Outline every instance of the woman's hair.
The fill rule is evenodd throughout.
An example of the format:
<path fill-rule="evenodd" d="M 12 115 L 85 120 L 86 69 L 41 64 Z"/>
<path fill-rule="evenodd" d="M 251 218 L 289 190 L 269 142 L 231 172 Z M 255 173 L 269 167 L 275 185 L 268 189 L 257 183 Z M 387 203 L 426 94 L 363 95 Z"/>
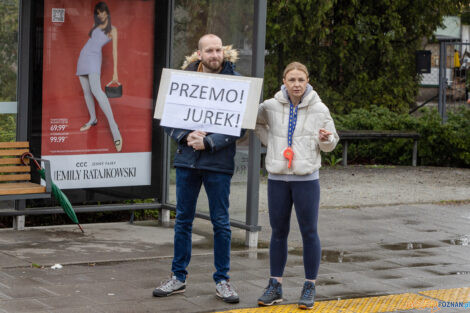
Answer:
<path fill-rule="evenodd" d="M 283 78 L 285 78 L 288 72 L 292 71 L 293 70 L 299 70 L 305 73 L 308 79 L 309 75 L 308 70 L 306 66 L 303 64 L 299 62 L 290 62 L 292 63 L 288 64 L 284 70 L 283 74 Z"/>
<path fill-rule="evenodd" d="M 111 28 L 111 18 L 108 6 L 105 2 L 100 2 L 95 5 L 94 10 L 94 25 L 90 31 L 89 33 L 89 37 L 91 37 L 92 33 L 96 27 L 97 28 L 102 22 L 98 16 L 98 12 L 106 12 L 108 16 L 107 25 L 103 30 L 106 35 L 110 34 Z"/>

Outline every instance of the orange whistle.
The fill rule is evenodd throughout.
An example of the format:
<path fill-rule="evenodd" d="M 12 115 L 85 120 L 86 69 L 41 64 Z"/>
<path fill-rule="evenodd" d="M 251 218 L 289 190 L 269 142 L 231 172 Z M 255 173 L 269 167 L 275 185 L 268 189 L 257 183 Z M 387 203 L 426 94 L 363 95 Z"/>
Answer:
<path fill-rule="evenodd" d="M 287 147 L 284 151 L 283 154 L 285 158 L 289 160 L 288 164 L 288 168 L 291 168 L 292 158 L 293 160 L 294 153 L 291 147 Z"/>

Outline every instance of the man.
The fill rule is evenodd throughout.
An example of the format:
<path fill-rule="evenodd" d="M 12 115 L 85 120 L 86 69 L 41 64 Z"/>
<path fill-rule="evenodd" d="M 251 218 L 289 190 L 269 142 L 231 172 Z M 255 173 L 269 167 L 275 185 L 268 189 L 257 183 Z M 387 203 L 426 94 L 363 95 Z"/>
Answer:
<path fill-rule="evenodd" d="M 191 131 L 180 129 L 166 128 L 165 130 L 178 144 L 174 161 L 174 165 L 176 169 L 176 195 L 177 199 L 174 244 L 174 256 L 172 264 L 172 277 L 163 283 L 153 291 L 153 295 L 157 297 L 168 296 L 185 291 L 187 273 L 186 269 L 189 264 L 191 256 L 191 244 L 192 226 L 195 215 L 197 199 L 203 183 L 208 197 L 211 221 L 213 225 L 214 235 L 214 263 L 216 270 L 212 277 L 216 283 L 216 295 L 227 303 L 238 303 L 240 298 L 229 282 L 230 252 L 231 232 L 229 218 L 229 198 L 231 178 L 234 170 L 234 158 L 236 150 L 236 141 L 238 137 L 200 131 Z M 237 58 L 237 53 L 229 47 L 223 47 L 221 39 L 213 34 L 207 34 L 200 38 L 197 52 L 188 58 L 183 66 L 185 70 L 230 75 L 239 75 L 234 69 L 234 63 Z"/>

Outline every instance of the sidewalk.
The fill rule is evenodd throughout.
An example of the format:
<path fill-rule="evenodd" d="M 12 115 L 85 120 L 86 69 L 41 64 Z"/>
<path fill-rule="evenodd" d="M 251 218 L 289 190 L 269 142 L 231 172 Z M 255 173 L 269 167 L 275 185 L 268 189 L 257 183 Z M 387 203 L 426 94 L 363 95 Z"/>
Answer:
<path fill-rule="evenodd" d="M 269 274 L 268 242 L 269 234 L 266 207 L 261 204 L 260 223 L 263 227 L 260 237 L 260 249 L 248 250 L 243 247 L 244 231 L 233 229 L 231 279 L 242 300 L 236 305 L 227 304 L 215 298 L 215 286 L 212 281 L 213 261 L 210 222 L 196 219 L 193 240 L 193 257 L 190 265 L 187 292 L 166 298 L 153 298 L 151 294 L 154 287 L 169 275 L 173 247 L 173 228 L 159 226 L 154 222 L 95 224 L 83 225 L 86 232 L 83 236 L 76 226 L 30 228 L 22 232 L 0 229 L 0 312 L 214 312 L 256 307 L 256 299 L 261 295 Z M 334 177 L 345 185 L 349 184 L 345 177 L 354 177 L 354 184 L 343 188 L 351 188 L 350 205 L 330 205 L 324 203 L 320 212 L 319 230 L 323 249 L 322 262 L 317 283 L 317 303 L 314 312 L 399 312 L 431 312 L 431 308 L 410 310 L 413 306 L 396 305 L 396 309 L 387 311 L 367 309 L 363 306 L 336 309 L 327 305 L 346 299 L 367 297 L 364 303 L 379 299 L 369 297 L 410 293 L 413 297 L 426 290 L 428 299 L 436 299 L 431 290 L 470 287 L 470 230 L 470 201 L 442 202 L 436 199 L 441 191 L 446 200 L 470 200 L 470 170 L 448 169 L 449 181 L 436 181 L 424 189 L 434 188 L 424 201 L 406 200 L 409 189 L 402 190 L 400 186 L 407 185 L 406 176 L 418 177 L 423 175 L 406 168 L 406 175 L 398 183 L 389 169 L 380 168 L 354 171 L 354 167 L 343 170 L 336 169 L 330 174 L 322 171 L 322 188 L 326 190 Z M 285 303 L 297 303 L 302 284 L 303 270 L 300 237 L 294 215 L 289 243 L 290 249 L 283 286 Z M 397 198 L 399 204 L 374 203 L 373 199 L 381 199 L 374 192 L 357 194 L 357 190 L 363 190 L 375 184 L 376 190 L 383 190 L 386 199 Z M 456 289 L 454 300 L 470 301 L 470 289 Z M 269 312 L 292 312 L 296 306 L 271 307 Z M 387 191 L 388 176 L 397 188 Z M 49 267 L 60 263 L 64 268 L 54 270 Z M 453 175 L 458 184 L 451 186 L 450 179 Z M 454 308 L 438 312 L 460 312 Z M 424 300 L 413 300 L 416 305 Z M 414 199 L 420 197 L 412 191 Z"/>

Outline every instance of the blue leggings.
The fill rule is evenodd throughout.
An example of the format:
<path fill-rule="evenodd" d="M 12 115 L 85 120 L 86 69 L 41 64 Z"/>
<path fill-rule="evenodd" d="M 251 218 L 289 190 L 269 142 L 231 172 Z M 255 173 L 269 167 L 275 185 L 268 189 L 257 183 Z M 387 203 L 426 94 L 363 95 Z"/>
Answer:
<path fill-rule="evenodd" d="M 321 256 L 321 246 L 317 230 L 318 214 L 320 194 L 319 180 L 287 182 L 268 179 L 268 201 L 270 224 L 272 229 L 272 233 L 270 245 L 270 268 L 272 277 L 282 277 L 287 259 L 288 249 L 287 240 L 290 228 L 290 220 L 293 203 L 294 204 L 303 242 L 303 255 L 305 275 L 306 279 L 316 279 L 318 272 Z"/>

